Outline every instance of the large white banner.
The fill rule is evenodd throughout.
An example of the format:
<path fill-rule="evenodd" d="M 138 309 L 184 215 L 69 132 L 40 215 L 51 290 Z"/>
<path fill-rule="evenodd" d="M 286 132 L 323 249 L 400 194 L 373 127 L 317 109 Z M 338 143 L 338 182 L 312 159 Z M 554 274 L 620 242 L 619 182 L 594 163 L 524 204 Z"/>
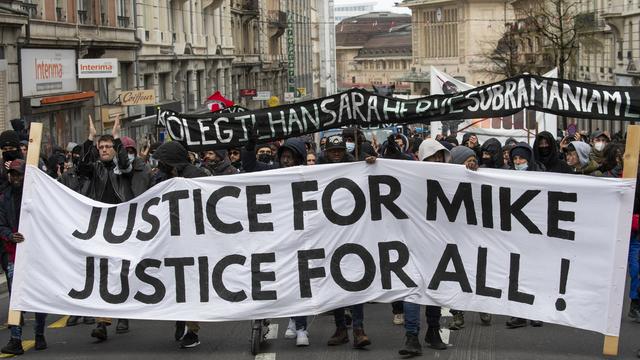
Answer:
<path fill-rule="evenodd" d="M 20 227 L 27 240 L 18 246 L 11 307 L 16 310 L 138 319 L 223 321 L 316 314 L 343 306 L 371 301 L 388 302 L 401 299 L 422 304 L 436 304 L 457 309 L 518 316 L 616 335 L 620 321 L 635 181 L 485 169 L 475 172 L 456 165 L 379 159 L 375 165 L 360 163 L 299 167 L 266 172 L 194 179 L 174 179 L 158 185 L 132 201 L 115 206 L 92 201 L 68 190 L 34 167 L 27 168 Z"/>

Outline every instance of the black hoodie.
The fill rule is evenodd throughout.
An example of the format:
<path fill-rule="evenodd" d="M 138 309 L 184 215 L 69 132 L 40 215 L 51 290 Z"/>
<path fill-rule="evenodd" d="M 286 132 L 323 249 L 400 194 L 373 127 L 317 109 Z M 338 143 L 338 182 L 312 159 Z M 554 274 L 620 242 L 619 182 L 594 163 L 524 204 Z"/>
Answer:
<path fill-rule="evenodd" d="M 491 138 L 485 141 L 481 147 L 480 157 L 481 167 L 488 168 L 504 168 L 504 163 L 502 151 L 502 146 L 500 142 L 495 138 Z M 491 154 L 491 164 L 486 164 L 482 156 L 483 152 L 487 152 Z"/>
<path fill-rule="evenodd" d="M 573 173 L 571 167 L 561 160 L 558 145 L 552 134 L 546 131 L 543 131 L 538 134 L 534 143 L 533 148 L 534 159 L 544 165 L 547 172 L 562 173 Z M 546 139 L 550 146 L 550 153 L 546 156 L 541 155 L 539 149 L 539 143 L 542 138 Z"/>

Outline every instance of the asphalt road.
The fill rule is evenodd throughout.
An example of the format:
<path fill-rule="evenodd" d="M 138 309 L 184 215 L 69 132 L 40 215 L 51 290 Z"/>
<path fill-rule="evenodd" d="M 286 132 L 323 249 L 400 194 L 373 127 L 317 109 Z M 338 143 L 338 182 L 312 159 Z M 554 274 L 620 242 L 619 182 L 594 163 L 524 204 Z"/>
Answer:
<path fill-rule="evenodd" d="M 249 342 L 250 322 L 214 323 L 203 324 L 200 333 L 201 346 L 191 349 L 179 349 L 173 338 L 174 324 L 170 322 L 132 321 L 128 334 L 116 335 L 114 326 L 109 327 L 109 339 L 103 343 L 97 343 L 89 336 L 93 326 L 81 324 L 73 327 L 57 327 L 65 323 L 61 315 L 49 315 L 47 322 L 49 326 L 45 334 L 50 348 L 43 351 L 27 350 L 23 357 L 38 359 L 148 359 L 152 360 L 171 359 L 253 359 L 257 360 L 330 359 L 344 360 L 369 359 L 402 359 L 397 350 L 402 346 L 404 333 L 403 327 L 392 324 L 391 306 L 387 304 L 366 304 L 365 309 L 365 330 L 373 343 L 367 350 L 355 350 L 348 344 L 336 347 L 326 347 L 326 342 L 334 331 L 333 316 L 321 315 L 309 319 L 310 347 L 297 348 L 294 340 L 283 339 L 287 324 L 287 319 L 273 319 L 272 332 L 274 338 L 267 340 L 262 347 L 262 353 L 257 356 L 251 356 Z M 443 338 L 449 338 L 449 348 L 443 352 L 425 348 L 422 359 L 539 359 L 602 359 L 603 335 L 566 327 L 547 324 L 540 328 L 529 327 L 507 330 L 504 325 L 507 318 L 503 316 L 494 316 L 492 326 L 481 326 L 478 314 L 466 313 L 466 327 L 458 331 L 443 330 Z M 630 321 L 625 316 L 622 321 L 619 359 L 634 359 L 636 350 L 640 347 L 640 324 Z M 33 339 L 33 314 L 27 314 L 24 332 L 25 345 L 30 346 L 28 340 Z M 0 309 L 8 309 L 8 296 L 4 293 L 0 298 Z M 1 331 L 0 341 L 4 344 L 10 337 L 5 325 Z M 1 321 L 6 324 L 6 312 L 2 311 Z M 443 317 L 444 324 L 449 317 Z"/>

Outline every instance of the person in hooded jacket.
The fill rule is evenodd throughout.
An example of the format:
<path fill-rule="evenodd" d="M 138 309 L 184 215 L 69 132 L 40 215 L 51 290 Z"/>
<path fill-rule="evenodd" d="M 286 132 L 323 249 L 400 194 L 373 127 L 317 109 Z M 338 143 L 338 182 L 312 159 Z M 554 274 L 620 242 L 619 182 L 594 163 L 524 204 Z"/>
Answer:
<path fill-rule="evenodd" d="M 591 146 L 585 142 L 579 141 L 572 141 L 565 147 L 565 158 L 568 166 L 570 166 L 574 174 L 590 175 L 598 169 L 599 165 L 595 161 L 590 159 L 589 155 L 591 151 Z"/>
<path fill-rule="evenodd" d="M 354 158 L 348 151 L 342 136 L 338 135 L 332 135 L 327 138 L 325 145 L 325 155 L 323 163 L 338 163 L 353 162 Z M 371 344 L 370 340 L 364 331 L 363 325 L 364 315 L 364 304 L 352 305 L 353 348 L 363 348 Z M 349 342 L 345 312 L 346 308 L 342 308 L 334 309 L 333 314 L 336 327 L 336 330 L 327 343 L 330 346 L 334 346 L 344 344 Z M 367 163 L 375 162 L 375 158 L 367 157 L 366 159 Z"/>
<path fill-rule="evenodd" d="M 401 148 L 395 140 L 395 135 L 390 135 L 385 142 L 384 141 L 380 148 L 380 153 L 383 158 L 401 160 L 414 160 L 412 156 L 403 152 Z"/>
<path fill-rule="evenodd" d="M 478 139 L 477 135 L 474 133 L 464 133 L 462 141 L 462 145 L 471 148 L 475 152 L 479 159 L 481 159 L 481 146 Z"/>
<path fill-rule="evenodd" d="M 138 154 L 136 143 L 132 138 L 125 136 L 122 139 L 122 143 L 127 153 L 128 158 L 132 166 L 131 179 L 131 185 L 134 198 L 140 195 L 150 188 L 151 182 L 151 169 Z"/>
<path fill-rule="evenodd" d="M 0 192 L 10 185 L 8 181 L 8 171 L 10 162 L 16 159 L 23 159 L 22 154 L 19 149 L 20 141 L 19 134 L 13 130 L 6 130 L 0 134 L 0 149 L 2 153 L 2 167 L 0 167 Z"/>
<path fill-rule="evenodd" d="M 404 301 L 404 317 L 405 339 L 405 345 L 399 352 L 400 355 L 406 355 L 417 356 L 422 354 L 422 346 L 419 339 L 420 325 L 420 305 Z M 442 340 L 440 333 L 441 308 L 438 306 L 431 306 L 427 305 L 425 310 L 428 327 L 425 338 L 425 342 L 432 348 L 439 350 L 446 350 L 447 346 Z M 429 138 L 422 142 L 419 149 L 419 157 L 420 161 L 448 163 L 451 157 L 449 150 L 434 139 Z"/>
<path fill-rule="evenodd" d="M 481 147 L 480 158 L 479 157 L 480 163 L 482 168 L 492 168 L 501 169 L 505 168 L 504 165 L 504 160 L 502 150 L 502 146 L 500 142 L 495 138 L 491 138 L 485 141 Z"/>
<path fill-rule="evenodd" d="M 212 150 L 206 151 L 202 153 L 202 157 L 203 163 L 202 168 L 208 171 L 211 175 L 215 176 L 222 175 L 231 175 L 239 173 L 238 169 L 233 166 L 228 156 L 227 150 L 221 149 L 219 150 Z"/>
<path fill-rule="evenodd" d="M 543 131 L 537 135 L 533 147 L 534 159 L 545 166 L 547 172 L 562 173 L 572 173 L 572 170 L 567 163 L 561 160 L 558 144 L 551 133 L 547 131 Z"/>
<path fill-rule="evenodd" d="M 512 167 L 513 170 L 522 171 L 544 171 L 543 165 L 540 164 L 535 161 L 532 148 L 526 142 L 520 142 L 511 150 L 510 155 Z M 527 326 L 527 319 L 516 317 L 511 317 L 506 323 L 506 327 L 509 329 L 513 329 Z M 542 321 L 530 320 L 531 325 L 534 327 L 540 327 L 543 325 Z"/>
<path fill-rule="evenodd" d="M 600 130 L 595 130 L 591 135 L 591 141 L 592 149 L 589 155 L 590 160 L 595 161 L 600 166 L 604 160 L 604 150 L 607 145 L 611 142 L 611 140 L 608 134 Z"/>
<path fill-rule="evenodd" d="M 185 147 L 179 142 L 174 141 L 165 143 L 158 147 L 153 156 L 158 162 L 158 166 L 159 172 L 163 175 L 153 178 L 157 182 L 152 185 L 169 179 L 179 177 L 186 178 L 195 178 L 209 176 L 204 170 L 190 163 L 189 154 Z M 180 341 L 180 348 L 186 349 L 195 347 L 200 344 L 198 333 L 200 328 L 198 322 L 186 321 L 188 322 L 177 321 L 176 326 L 175 337 L 176 341 Z"/>

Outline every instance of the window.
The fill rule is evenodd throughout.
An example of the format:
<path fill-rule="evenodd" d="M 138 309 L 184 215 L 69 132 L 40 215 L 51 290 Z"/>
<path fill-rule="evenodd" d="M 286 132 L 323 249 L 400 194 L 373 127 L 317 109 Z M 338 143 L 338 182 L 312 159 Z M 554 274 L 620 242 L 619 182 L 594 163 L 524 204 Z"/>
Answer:
<path fill-rule="evenodd" d="M 354 76 L 352 76 L 352 84 L 356 84 L 356 77 Z"/>
<path fill-rule="evenodd" d="M 159 76 L 158 97 L 159 101 L 162 101 L 167 100 L 167 95 L 168 91 L 167 90 L 169 85 L 170 73 L 160 73 Z"/>
<path fill-rule="evenodd" d="M 121 62 L 120 65 L 120 89 L 123 90 L 129 90 L 130 88 L 130 75 L 131 63 Z"/>
<path fill-rule="evenodd" d="M 144 77 L 144 89 L 150 90 L 154 88 L 153 77 L 155 75 L 151 74 L 145 74 Z"/>
<path fill-rule="evenodd" d="M 127 28 L 129 27 L 130 20 L 128 15 L 129 11 L 128 6 L 128 1 L 126 0 L 118 0 L 117 5 L 117 17 L 118 27 Z"/>

